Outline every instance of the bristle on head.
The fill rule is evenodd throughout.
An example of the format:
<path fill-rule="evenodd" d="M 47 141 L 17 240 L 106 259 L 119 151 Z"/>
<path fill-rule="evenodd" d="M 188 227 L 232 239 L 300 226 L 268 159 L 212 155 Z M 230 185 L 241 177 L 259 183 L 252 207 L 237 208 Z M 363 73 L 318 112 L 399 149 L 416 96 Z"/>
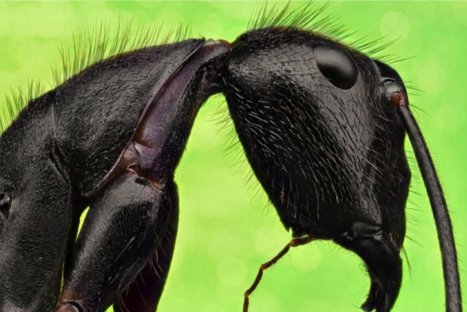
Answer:
<path fill-rule="evenodd" d="M 106 23 L 101 23 L 94 27 L 88 27 L 86 31 L 73 34 L 73 41 L 71 49 L 67 47 L 61 47 L 59 51 L 61 59 L 61 64 L 57 67 L 53 68 L 53 75 L 54 83 L 58 85 L 90 66 L 96 63 L 117 55 L 134 50 L 144 48 L 149 46 L 165 44 L 171 42 L 176 42 L 187 38 L 190 32 L 188 27 L 183 25 L 166 32 L 162 32 L 162 26 L 157 24 L 146 26 L 134 26 L 133 22 L 131 20 L 124 22 L 119 22 L 115 30 Z"/>
<path fill-rule="evenodd" d="M 1 105 L 0 116 L 0 133 L 4 132 L 27 104 L 48 90 L 53 89 L 80 72 L 95 64 L 123 53 L 151 46 L 180 41 L 189 37 L 190 31 L 188 27 L 183 25 L 163 31 L 161 24 L 154 24 L 146 26 L 135 26 L 132 20 L 126 21 L 119 21 L 116 27 L 112 27 L 109 23 L 102 22 L 93 26 L 89 26 L 85 31 L 79 32 L 75 32 L 72 36 L 72 45 L 64 45 L 59 48 L 60 62 L 57 66 L 52 66 L 52 82 L 46 85 L 36 82 L 31 82 L 24 88 L 12 89 L 11 94 L 5 98 L 4 105 Z"/>
<path fill-rule="evenodd" d="M 14 89 L 11 89 L 10 94 L 5 96 L 4 105 L 1 105 L 0 114 L 0 133 L 3 133 L 8 127 L 14 119 L 18 116 L 19 112 L 23 109 L 25 105 L 37 97 L 44 92 L 44 86 L 40 83 L 36 81 L 29 81 L 26 87 Z"/>
<path fill-rule="evenodd" d="M 252 18 L 248 24 L 247 30 L 275 27 L 293 28 L 318 33 L 330 39 L 338 41 L 373 58 L 375 58 L 389 64 L 407 59 L 384 53 L 387 49 L 399 40 L 398 38 L 388 38 L 384 37 L 376 39 L 372 39 L 366 36 L 358 35 L 359 30 L 348 27 L 341 23 L 337 15 L 328 12 L 331 5 L 328 1 L 324 4 L 313 1 L 307 1 L 303 2 L 291 2 L 265 3 Z"/>

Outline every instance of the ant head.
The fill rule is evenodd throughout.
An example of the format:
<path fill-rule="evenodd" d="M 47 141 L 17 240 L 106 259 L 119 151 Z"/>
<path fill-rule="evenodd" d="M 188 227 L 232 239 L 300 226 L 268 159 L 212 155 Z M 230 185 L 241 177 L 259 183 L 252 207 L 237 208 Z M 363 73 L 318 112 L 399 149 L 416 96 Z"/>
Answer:
<path fill-rule="evenodd" d="M 373 282 L 369 298 L 363 307 L 368 310 L 377 309 L 382 311 L 391 307 L 399 291 L 401 276 L 401 262 L 399 254 L 405 235 L 405 205 L 408 193 L 410 174 L 404 150 L 404 126 L 393 105 L 397 91 L 405 90 L 399 76 L 387 66 L 341 44 L 315 33 L 290 28 L 273 27 L 251 31 L 239 37 L 232 45 L 232 52 L 227 56 L 223 75 L 225 94 L 233 121 L 247 157 L 255 173 L 277 211 L 286 228 L 291 228 L 296 236 L 306 234 L 318 238 L 331 239 L 360 255 L 367 264 Z"/>
<path fill-rule="evenodd" d="M 350 228 L 354 222 L 364 222 L 385 227 L 398 250 L 402 244 L 405 231 L 404 209 L 410 176 L 403 147 L 404 129 L 395 109 L 387 103 L 386 94 L 380 85 L 383 76 L 393 69 L 354 50 L 320 35 L 291 28 L 280 28 L 276 27 L 250 31 L 237 39 L 232 45 L 232 51 L 227 58 L 223 76 L 227 101 L 238 133 L 252 167 L 276 208 L 285 226 L 293 229 L 296 234 L 311 233 L 317 236 L 333 238 Z M 399 76 L 393 79 L 403 85 Z"/>

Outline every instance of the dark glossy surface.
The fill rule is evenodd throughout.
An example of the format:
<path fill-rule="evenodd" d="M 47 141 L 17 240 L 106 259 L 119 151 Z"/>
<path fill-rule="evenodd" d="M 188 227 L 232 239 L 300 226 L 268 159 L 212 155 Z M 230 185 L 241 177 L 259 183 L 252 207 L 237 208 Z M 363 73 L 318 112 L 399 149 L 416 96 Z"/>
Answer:
<path fill-rule="evenodd" d="M 12 198 L 10 207 L 3 206 L 0 224 L 0 311 L 53 311 L 57 303 L 63 266 L 65 283 L 59 304 L 60 311 L 102 311 L 118 300 L 132 306 L 136 298 L 129 297 L 119 298 L 149 261 L 154 261 L 160 241 L 168 252 L 161 259 L 160 279 L 147 287 L 156 292 L 149 307 L 157 305 L 169 267 L 176 234 L 177 197 L 173 182 L 174 170 L 181 157 L 196 114 L 204 100 L 216 90 L 215 62 L 205 68 L 205 62 L 228 50 L 223 43 L 188 40 L 179 43 L 147 48 L 128 53 L 97 63 L 42 97 L 31 102 L 9 129 L 2 135 L 0 143 L 2 176 L 0 192 Z M 131 163 L 115 163 L 132 143 L 132 138 L 144 144 L 152 144 L 156 152 L 136 151 L 137 168 Z M 87 205 L 91 206 L 81 235 L 74 241 L 81 212 Z"/>
<path fill-rule="evenodd" d="M 1 171 L 0 192 L 12 197 L 7 219 L 0 219 L 0 311 L 53 311 L 60 286 L 61 268 L 64 257 L 69 228 L 71 221 L 73 204 L 71 187 L 67 176 L 63 175 L 53 157 L 54 146 L 52 101 L 54 94 L 47 94 L 31 103 L 28 110 L 24 111 L 12 126 L 2 136 L 0 143 L 0 163 Z"/>
<path fill-rule="evenodd" d="M 315 34 L 291 29 L 273 28 L 248 32 L 234 42 L 223 75 L 226 98 L 239 137 L 252 168 L 276 208 L 285 227 L 293 230 L 294 235 L 310 234 L 316 238 L 332 239 L 361 256 L 368 265 L 373 284 L 366 306 L 368 310 L 389 311 L 398 295 L 401 278 L 401 262 L 399 254 L 405 235 L 405 205 L 410 177 L 403 145 L 404 129 L 394 108 L 387 104 L 379 89 L 380 77 L 372 60 L 353 50 Z M 328 78 L 333 75 L 323 56 L 323 47 L 333 52 L 328 59 L 349 67 L 342 80 L 350 82 L 339 87 Z M 355 69 L 356 81 L 352 82 Z M 350 237 L 347 231 L 355 232 Z"/>
<path fill-rule="evenodd" d="M 203 40 L 188 40 L 179 43 L 148 48 L 124 55 L 108 62 L 103 62 L 96 65 L 70 80 L 58 88 L 55 102 L 56 136 L 57 143 L 63 156 L 63 161 L 74 178 L 81 194 L 87 194 L 95 191 L 98 184 L 114 165 L 119 155 L 128 143 L 134 132 L 143 112 L 163 88 L 172 75 L 176 72 L 195 50 L 203 44 Z"/>
<path fill-rule="evenodd" d="M 154 188 L 148 180 L 134 174 L 122 175 L 104 188 L 99 197 L 92 205 L 84 223 L 82 231 L 76 242 L 73 256 L 69 271 L 65 273 L 65 283 L 60 302 L 77 306 L 83 311 L 105 311 L 128 286 L 144 266 L 147 260 L 159 244 L 166 231 L 172 214 L 177 211 L 176 202 L 172 203 L 172 197 L 176 195 L 172 187 L 161 189 Z"/>
<path fill-rule="evenodd" d="M 317 45 L 313 51 L 316 64 L 321 73 L 332 83 L 337 87 L 343 89 L 350 89 L 354 84 L 357 78 L 357 70 L 355 66 L 354 61 L 348 53 L 344 49 L 327 45 Z"/>
<path fill-rule="evenodd" d="M 176 240 L 178 224 L 178 203 L 177 192 L 174 186 L 171 186 L 171 218 L 168 224 L 168 227 L 164 235 L 162 236 L 160 245 L 150 257 L 143 269 L 137 274 L 133 281 L 126 290 L 121 293 L 114 305 L 114 311 L 119 312 L 135 311 L 144 312 L 151 312 L 155 311 L 162 293 L 169 270 Z"/>

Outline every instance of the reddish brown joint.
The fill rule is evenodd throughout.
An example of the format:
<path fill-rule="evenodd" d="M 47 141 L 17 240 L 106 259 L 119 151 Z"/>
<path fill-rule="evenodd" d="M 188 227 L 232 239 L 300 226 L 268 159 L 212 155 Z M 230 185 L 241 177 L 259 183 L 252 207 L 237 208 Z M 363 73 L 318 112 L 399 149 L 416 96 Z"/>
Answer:
<path fill-rule="evenodd" d="M 391 93 L 389 97 L 389 100 L 392 105 L 396 107 L 407 106 L 407 99 L 406 95 L 402 92 L 401 91 L 397 91 L 392 93 Z"/>

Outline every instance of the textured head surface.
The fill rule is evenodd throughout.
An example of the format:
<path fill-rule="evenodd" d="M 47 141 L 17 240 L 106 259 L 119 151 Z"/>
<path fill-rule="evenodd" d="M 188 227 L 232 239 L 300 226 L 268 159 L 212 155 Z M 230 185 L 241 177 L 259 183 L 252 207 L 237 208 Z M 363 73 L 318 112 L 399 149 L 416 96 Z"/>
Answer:
<path fill-rule="evenodd" d="M 403 147 L 404 131 L 394 109 L 381 98 L 378 73 L 372 60 L 364 55 L 317 34 L 288 28 L 267 28 L 246 33 L 235 41 L 225 69 L 226 96 L 235 126 L 252 167 L 279 213 L 285 226 L 293 229 L 296 234 L 311 233 L 317 236 L 332 237 L 348 229 L 355 221 L 381 225 L 397 237 L 398 245 L 402 243 L 404 232 L 404 207 L 408 191 L 409 175 Z"/>

